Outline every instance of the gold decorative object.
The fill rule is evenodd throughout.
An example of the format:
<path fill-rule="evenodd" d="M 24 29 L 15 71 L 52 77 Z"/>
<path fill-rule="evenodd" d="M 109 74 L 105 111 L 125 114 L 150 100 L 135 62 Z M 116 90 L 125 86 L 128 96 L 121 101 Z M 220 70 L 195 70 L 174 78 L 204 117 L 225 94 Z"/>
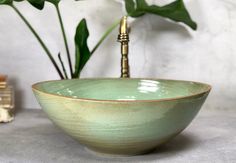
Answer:
<path fill-rule="evenodd" d="M 14 102 L 13 87 L 9 86 L 8 87 L 7 80 L 7 76 L 3 75 L 0 75 L 0 123 L 2 123 L 11 122 L 14 118 L 13 112 L 14 106 Z"/>
<path fill-rule="evenodd" d="M 3 76 L 0 75 L 0 89 L 6 88 L 7 82 L 6 84 L 6 80 L 7 76 L 3 75 L 5 76 L 1 75 Z"/>
<path fill-rule="evenodd" d="M 128 57 L 129 49 L 129 29 L 127 21 L 127 16 L 124 16 L 121 21 L 120 24 L 120 32 L 118 36 L 118 40 L 121 44 L 121 52 L 122 56 L 121 63 L 121 78 L 128 78 L 130 77 L 129 66 L 129 61 Z"/>

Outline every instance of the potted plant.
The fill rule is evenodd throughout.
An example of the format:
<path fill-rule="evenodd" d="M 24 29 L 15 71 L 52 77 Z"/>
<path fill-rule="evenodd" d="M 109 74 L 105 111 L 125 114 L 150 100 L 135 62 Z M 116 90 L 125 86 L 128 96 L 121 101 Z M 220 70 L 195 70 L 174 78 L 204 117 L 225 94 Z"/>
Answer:
<path fill-rule="evenodd" d="M 40 44 L 49 58 L 52 64 L 56 70 L 61 79 L 79 78 L 81 72 L 91 56 L 95 53 L 98 48 L 114 29 L 119 25 L 119 21 L 114 22 L 103 34 L 98 42 L 93 48 L 88 48 L 87 41 L 89 37 L 89 30 L 87 26 L 86 19 L 82 19 L 77 26 L 75 35 L 74 39 L 76 52 L 75 53 L 75 60 L 73 65 L 71 55 L 64 27 L 63 19 L 61 15 L 61 11 L 60 6 L 61 0 L 0 0 L 0 5 L 6 5 L 13 9 L 16 13 L 23 21 L 28 27 Z M 67 62 L 63 61 L 60 53 L 56 54 L 58 58 L 54 58 L 55 55 L 52 54 L 50 50 L 34 28 L 30 23 L 18 9 L 15 5 L 16 2 L 21 2 L 23 1 L 27 1 L 34 7 L 39 10 L 43 10 L 46 3 L 52 4 L 55 8 L 58 18 L 62 35 L 63 35 L 66 52 Z M 194 30 L 197 30 L 197 25 L 191 18 L 184 4 L 183 0 L 177 0 L 171 3 L 164 6 L 150 5 L 144 0 L 122 0 L 125 6 L 126 11 L 125 15 L 129 17 L 138 18 L 144 15 L 148 14 L 152 14 L 166 18 L 176 22 L 180 22 L 185 24 Z M 60 65 L 57 64 L 56 60 L 59 60 Z M 66 66 L 68 66 L 69 72 L 67 72 Z M 78 0 L 76 1 L 82 1 Z"/>

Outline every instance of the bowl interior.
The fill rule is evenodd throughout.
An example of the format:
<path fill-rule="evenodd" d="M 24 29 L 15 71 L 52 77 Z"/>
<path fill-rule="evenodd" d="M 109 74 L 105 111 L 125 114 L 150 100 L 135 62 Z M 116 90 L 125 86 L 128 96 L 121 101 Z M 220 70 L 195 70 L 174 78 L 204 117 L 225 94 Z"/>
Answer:
<path fill-rule="evenodd" d="M 183 81 L 152 79 L 76 79 L 72 80 L 66 80 L 52 81 L 39 83 L 33 86 L 37 90 L 46 93 L 74 98 L 88 99 L 101 100 L 115 100 L 119 101 L 126 100 L 124 101 L 141 100 L 159 100 L 164 99 L 179 98 L 198 94 L 206 92 L 210 90 L 210 86 L 206 84 L 187 81 Z"/>

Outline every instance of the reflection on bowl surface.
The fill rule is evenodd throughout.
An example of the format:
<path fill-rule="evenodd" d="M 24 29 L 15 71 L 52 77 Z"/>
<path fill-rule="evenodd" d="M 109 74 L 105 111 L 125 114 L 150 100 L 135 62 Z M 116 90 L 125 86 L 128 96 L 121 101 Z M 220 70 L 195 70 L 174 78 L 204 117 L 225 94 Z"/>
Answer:
<path fill-rule="evenodd" d="M 125 155 L 132 155 L 144 153 L 164 143 L 182 131 L 193 119 L 201 107 L 210 91 L 211 87 L 207 84 L 185 81 L 166 80 L 154 79 L 77 79 L 73 80 L 50 81 L 40 83 L 33 85 L 33 90 L 40 104 L 51 120 L 68 134 L 89 148 L 96 151 L 105 153 Z"/>

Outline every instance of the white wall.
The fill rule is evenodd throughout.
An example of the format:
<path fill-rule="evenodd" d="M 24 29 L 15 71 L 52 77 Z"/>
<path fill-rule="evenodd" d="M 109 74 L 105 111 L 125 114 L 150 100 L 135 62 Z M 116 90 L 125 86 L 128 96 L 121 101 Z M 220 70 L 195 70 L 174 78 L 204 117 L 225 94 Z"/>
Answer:
<path fill-rule="evenodd" d="M 205 106 L 208 109 L 228 109 L 233 108 L 236 104 L 236 48 L 235 44 L 236 40 L 236 2 L 232 0 L 185 0 L 187 6 L 194 20 L 196 20 L 199 26 L 198 31 L 192 31 L 185 26 L 176 24 L 151 15 L 140 18 L 132 23 L 130 58 L 131 71 L 132 77 L 147 77 L 191 80 L 205 82 L 212 84 L 213 90 Z M 38 43 L 26 27 L 13 11 L 10 7 L 0 6 L 0 73 L 8 74 L 17 90 L 17 102 L 18 108 L 40 108 L 35 100 L 31 90 L 31 85 L 36 82 L 46 80 L 57 79 L 58 77 L 50 62 Z M 64 0 L 61 4 L 71 51 L 72 55 L 74 51 L 74 44 L 73 39 L 76 26 L 81 18 L 86 16 L 91 35 L 89 41 L 89 46 L 93 47 L 107 27 L 122 16 L 123 12 L 121 4 L 113 0 L 90 0 L 79 2 L 74 2 L 74 0 Z M 60 51 L 65 54 L 61 35 L 53 6 L 47 5 L 44 11 L 38 11 L 31 7 L 26 3 L 19 3 L 17 5 L 47 43 L 54 54 L 56 54 Z M 89 62 L 83 72 L 81 77 L 119 77 L 120 73 L 120 62 L 119 45 L 116 41 L 118 31 L 114 31 L 112 34 L 99 49 Z M 157 2 L 163 4 L 171 1 L 165 0 L 153 0 L 152 3 Z"/>

